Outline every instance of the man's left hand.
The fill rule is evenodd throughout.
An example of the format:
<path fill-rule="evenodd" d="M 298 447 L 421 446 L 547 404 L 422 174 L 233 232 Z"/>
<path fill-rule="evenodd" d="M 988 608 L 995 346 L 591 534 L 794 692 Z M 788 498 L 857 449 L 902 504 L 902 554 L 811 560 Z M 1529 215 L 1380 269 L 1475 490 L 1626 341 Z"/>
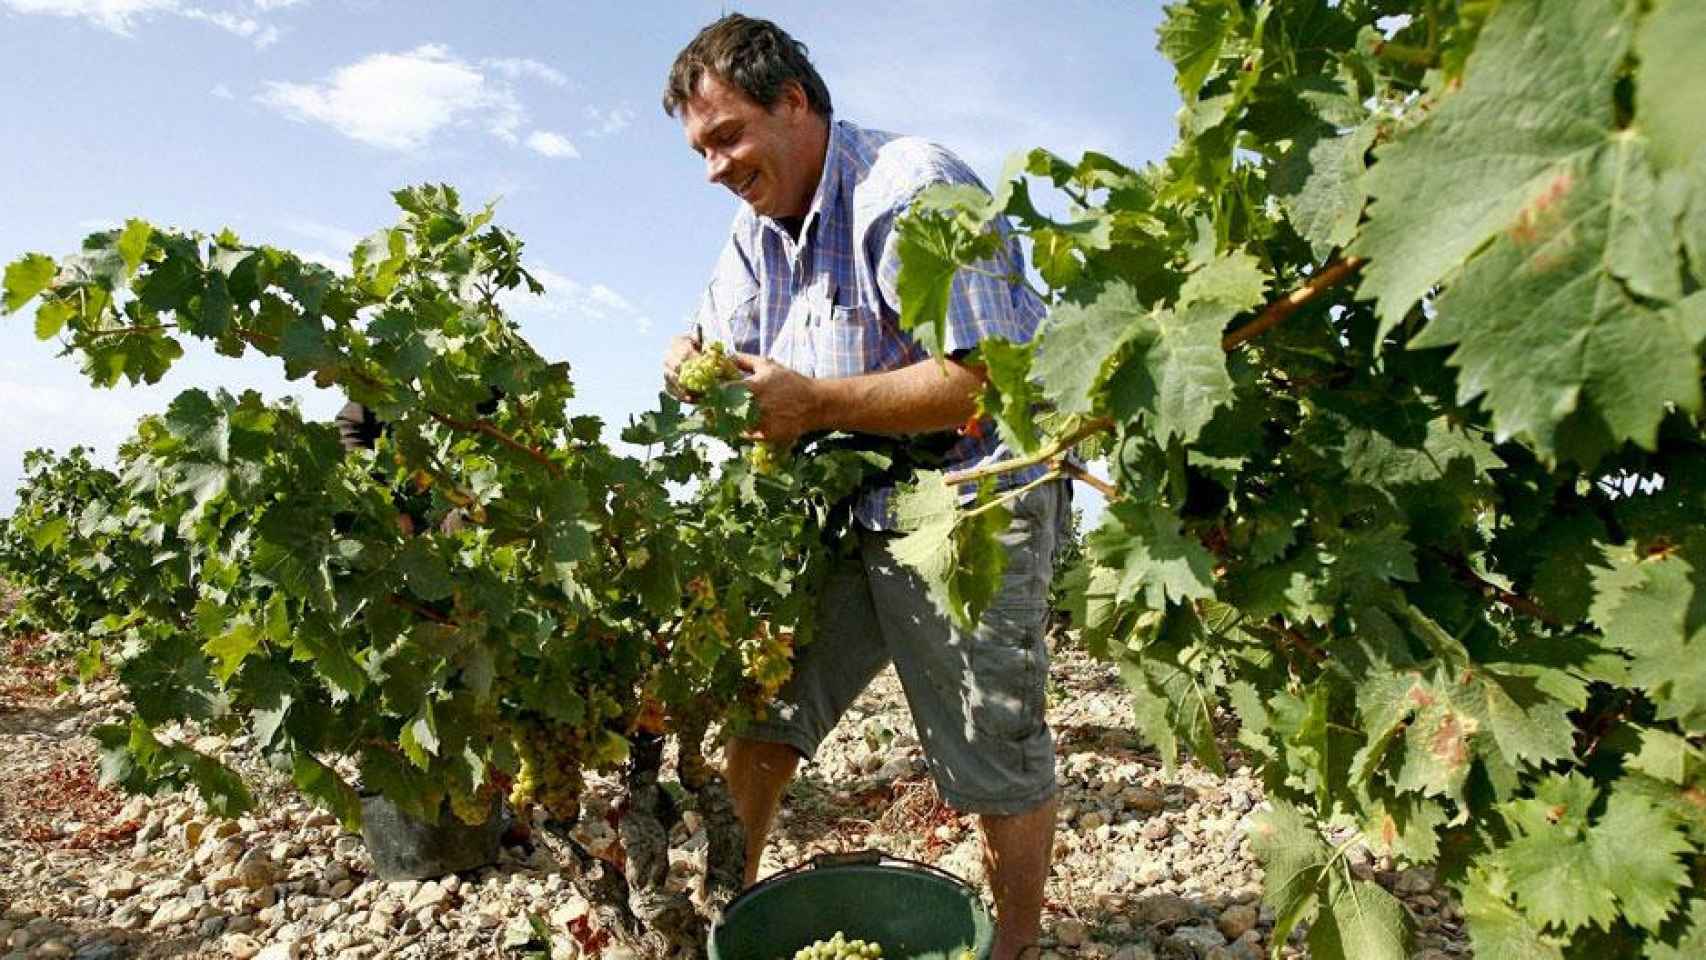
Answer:
<path fill-rule="evenodd" d="M 760 413 L 759 420 L 752 432 L 753 438 L 766 441 L 786 449 L 791 447 L 801 435 L 821 428 L 818 382 L 766 358 L 748 354 L 735 354 L 733 359 L 737 367 L 748 375 L 744 382 L 758 405 Z"/>

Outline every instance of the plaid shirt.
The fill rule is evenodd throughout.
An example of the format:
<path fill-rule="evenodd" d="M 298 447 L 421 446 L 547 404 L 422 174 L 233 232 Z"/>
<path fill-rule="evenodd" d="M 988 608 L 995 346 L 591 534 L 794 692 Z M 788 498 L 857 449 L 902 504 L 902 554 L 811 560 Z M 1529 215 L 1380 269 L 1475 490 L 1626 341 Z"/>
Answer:
<path fill-rule="evenodd" d="M 894 223 L 923 188 L 940 183 L 982 184 L 964 163 L 936 144 L 832 121 L 822 176 L 796 241 L 780 224 L 742 204 L 697 312 L 694 324 L 705 342 L 716 340 L 740 352 L 761 355 L 814 378 L 837 378 L 901 368 L 928 358 L 928 351 L 915 337 L 900 330 L 897 282 L 900 264 Z M 988 336 L 1019 342 L 1030 341 L 1044 315 L 1043 305 L 1028 288 L 964 269 L 954 279 L 948 308 L 946 346 L 950 354 L 968 351 Z M 981 437 L 963 436 L 949 451 L 945 468 L 956 471 L 1006 458 L 1008 452 L 991 427 Z M 893 529 L 889 508 L 892 486 L 864 492 L 856 508 L 857 519 L 871 530 Z M 1037 479 L 1046 468 L 1039 466 L 1000 477 L 1003 488 Z M 1017 241 L 1009 241 L 1010 262 L 1022 262 Z M 1005 271 L 992 261 L 981 268 L 999 274 Z"/>

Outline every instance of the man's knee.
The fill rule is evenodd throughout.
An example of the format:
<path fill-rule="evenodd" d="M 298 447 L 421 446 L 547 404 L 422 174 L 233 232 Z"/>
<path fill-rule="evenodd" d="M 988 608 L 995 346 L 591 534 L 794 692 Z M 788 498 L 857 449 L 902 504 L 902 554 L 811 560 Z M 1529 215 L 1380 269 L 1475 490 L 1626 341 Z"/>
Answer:
<path fill-rule="evenodd" d="M 797 768 L 801 758 L 800 750 L 789 744 L 772 741 L 736 737 L 731 739 L 725 753 L 727 772 L 731 779 L 738 777 L 753 777 L 767 780 L 791 778 Z"/>

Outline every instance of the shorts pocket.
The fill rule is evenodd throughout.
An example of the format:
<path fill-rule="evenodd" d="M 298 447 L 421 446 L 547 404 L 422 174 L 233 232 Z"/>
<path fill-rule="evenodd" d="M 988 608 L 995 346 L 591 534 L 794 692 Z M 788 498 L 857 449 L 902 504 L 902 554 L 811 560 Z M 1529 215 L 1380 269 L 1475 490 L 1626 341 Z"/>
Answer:
<path fill-rule="evenodd" d="M 976 634 L 970 656 L 971 678 L 968 707 L 972 727 L 979 736 L 1018 743 L 1036 735 L 1043 727 L 1047 656 L 1043 633 L 1046 607 L 990 609 Z"/>

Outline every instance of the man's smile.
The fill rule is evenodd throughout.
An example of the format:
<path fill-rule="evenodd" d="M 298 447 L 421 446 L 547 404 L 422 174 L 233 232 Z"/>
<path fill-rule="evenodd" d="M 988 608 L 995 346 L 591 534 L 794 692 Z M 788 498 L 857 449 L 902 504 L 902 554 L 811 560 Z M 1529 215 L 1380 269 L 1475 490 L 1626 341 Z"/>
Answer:
<path fill-rule="evenodd" d="M 744 199 L 747 199 L 747 193 L 755 183 L 759 174 L 755 170 L 746 180 L 735 189 L 735 192 Z"/>

